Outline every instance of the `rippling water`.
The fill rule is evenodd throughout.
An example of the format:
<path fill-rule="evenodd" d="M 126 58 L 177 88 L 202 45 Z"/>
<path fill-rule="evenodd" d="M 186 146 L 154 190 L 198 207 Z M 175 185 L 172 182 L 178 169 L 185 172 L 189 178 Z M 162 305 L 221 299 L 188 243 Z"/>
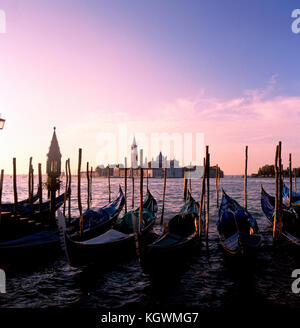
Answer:
<path fill-rule="evenodd" d="M 260 307 L 265 305 L 295 308 L 300 307 L 300 296 L 291 292 L 291 272 L 300 267 L 299 249 L 284 243 L 274 246 L 271 237 L 271 229 L 263 215 L 260 204 L 260 183 L 269 193 L 274 193 L 273 179 L 248 179 L 248 209 L 257 220 L 263 239 L 263 244 L 255 262 L 247 265 L 234 266 L 227 260 L 218 244 L 218 238 L 216 228 L 217 215 L 215 181 L 211 178 L 211 214 L 208 250 L 204 245 L 199 253 L 191 257 L 180 272 L 162 272 L 159 280 L 155 279 L 142 271 L 137 258 L 126 260 L 122 263 L 115 264 L 108 268 L 92 267 L 83 270 L 70 267 L 63 255 L 26 268 L 6 268 L 7 280 L 7 294 L 0 294 L 0 306 L 8 308 L 13 307 L 74 307 L 108 309 L 131 308 L 143 310 L 158 306 L 162 310 L 172 306 L 182 310 L 194 307 L 199 308 L 217 308 L 251 301 Z M 167 184 L 167 192 L 165 208 L 165 218 L 167 222 L 182 206 L 183 183 L 182 179 L 168 179 Z M 221 180 L 221 187 L 243 205 L 243 179 L 239 177 L 227 177 Z M 99 178 L 93 180 L 93 206 L 106 204 L 108 200 L 107 181 Z M 149 188 L 158 202 L 160 217 L 163 186 L 163 181 L 159 179 L 149 179 Z M 18 191 L 20 199 L 27 197 L 27 178 L 18 177 Z M 4 201 L 12 201 L 12 185 L 10 177 L 5 177 Z M 201 182 L 192 180 L 192 193 L 195 199 L 200 199 Z M 112 199 L 117 193 L 119 183 L 123 186 L 124 181 L 120 179 L 111 179 Z M 72 205 L 73 215 L 77 214 L 77 202 L 76 195 L 72 194 Z M 128 184 L 129 208 L 131 205 L 131 180 Z M 82 192 L 84 205 L 86 186 L 83 180 Z M 135 182 L 135 195 L 138 196 L 138 180 Z M 134 205 L 138 204 L 137 196 Z M 75 194 L 75 184 L 72 189 Z"/>

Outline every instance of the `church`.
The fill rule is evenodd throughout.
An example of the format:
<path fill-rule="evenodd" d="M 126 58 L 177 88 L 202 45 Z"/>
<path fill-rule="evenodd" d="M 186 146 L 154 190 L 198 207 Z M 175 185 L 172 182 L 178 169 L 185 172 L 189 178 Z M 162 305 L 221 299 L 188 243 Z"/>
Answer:
<path fill-rule="evenodd" d="M 183 178 L 185 173 L 188 174 L 203 168 L 198 166 L 184 167 L 179 167 L 179 163 L 176 159 L 168 160 L 167 156 L 163 156 L 162 152 L 160 152 L 155 161 L 153 158 L 152 161 L 147 161 L 147 156 L 144 162 L 143 153 L 143 149 L 140 150 L 140 156 L 138 156 L 138 147 L 134 136 L 131 146 L 131 160 L 130 165 L 127 169 L 127 177 L 139 177 L 139 168 L 142 167 L 144 168 L 144 176 L 148 176 L 150 178 L 164 178 L 164 167 L 166 167 L 166 172 L 167 178 Z M 125 168 L 120 165 L 114 165 L 116 166 L 110 169 L 110 177 L 125 177 Z M 217 168 L 218 167 L 214 166 L 210 168 L 210 177 L 215 177 Z M 107 176 L 107 169 L 101 169 L 101 172 L 100 176 Z M 224 174 L 222 170 L 220 170 L 220 178 L 224 178 Z M 127 167 L 127 159 L 125 164 Z"/>

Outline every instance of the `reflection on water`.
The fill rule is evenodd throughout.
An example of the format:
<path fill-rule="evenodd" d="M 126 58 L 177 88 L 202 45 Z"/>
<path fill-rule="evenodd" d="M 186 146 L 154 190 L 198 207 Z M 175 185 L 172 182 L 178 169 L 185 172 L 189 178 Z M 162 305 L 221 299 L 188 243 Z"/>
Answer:
<path fill-rule="evenodd" d="M 271 230 L 263 216 L 260 205 L 260 183 L 270 194 L 274 192 L 273 179 L 248 179 L 248 209 L 255 216 L 263 236 L 263 244 L 255 262 L 235 264 L 227 259 L 219 246 L 216 227 L 217 215 L 215 187 L 214 179 L 211 179 L 211 214 L 208 251 L 204 243 L 200 252 L 191 255 L 183 265 L 171 270 L 165 268 L 153 275 L 147 274 L 142 268 L 137 258 L 126 259 L 121 263 L 107 265 L 101 264 L 83 269 L 72 268 L 67 264 L 63 255 L 27 268 L 7 268 L 7 295 L 0 295 L 0 307 L 77 307 L 106 309 L 119 308 L 147 310 L 156 307 L 167 310 L 170 306 L 181 310 L 192 308 L 215 308 L 252 303 L 257 306 L 274 305 L 295 308 L 300 306 L 300 296 L 292 293 L 291 288 L 292 279 L 291 274 L 294 269 L 300 268 L 300 253 L 298 249 L 287 245 L 283 242 L 273 246 Z M 164 216 L 167 222 L 182 206 L 183 183 L 182 179 L 169 179 L 167 183 L 167 192 Z M 221 180 L 222 188 L 243 205 L 243 178 L 225 178 Z M 106 179 L 93 179 L 93 206 L 103 206 L 108 200 Z M 150 179 L 150 190 L 158 202 L 160 212 L 163 190 L 163 181 L 158 179 Z M 27 179 L 18 177 L 19 199 L 27 197 Z M 9 177 L 5 177 L 4 201 L 12 201 L 12 185 Z M 192 192 L 195 199 L 200 199 L 201 181 L 192 181 Z M 112 192 L 116 196 L 119 184 L 124 185 L 124 181 L 120 179 L 112 179 Z M 73 215 L 77 214 L 77 203 L 74 184 L 72 205 Z M 131 207 L 131 184 L 128 180 L 128 207 Z M 83 204 L 85 204 L 85 181 L 83 181 Z M 134 202 L 138 205 L 138 197 Z"/>

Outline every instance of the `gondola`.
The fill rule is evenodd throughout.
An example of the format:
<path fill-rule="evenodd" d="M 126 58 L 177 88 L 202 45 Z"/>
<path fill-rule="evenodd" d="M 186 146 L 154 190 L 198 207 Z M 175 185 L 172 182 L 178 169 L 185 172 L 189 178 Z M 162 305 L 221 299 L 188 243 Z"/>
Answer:
<path fill-rule="evenodd" d="M 290 243 L 300 246 L 300 227 L 299 216 L 297 212 L 293 207 L 290 208 L 283 203 L 282 212 L 283 216 L 282 225 L 282 236 L 286 238 Z M 264 190 L 261 185 L 261 206 L 264 214 L 269 223 L 273 226 L 274 219 L 275 205 L 275 197 L 271 196 Z M 279 231 L 280 229 L 280 224 L 279 219 L 276 226 L 276 230 Z"/>
<path fill-rule="evenodd" d="M 4 242 L 0 242 L 0 263 L 14 263 L 19 261 L 23 261 L 32 256 L 41 258 L 47 254 L 55 254 L 57 250 L 61 250 L 58 226 L 55 223 L 55 226 L 51 226 L 46 230 L 40 230 L 22 237 L 11 240 L 8 240 Z M 98 213 L 102 213 L 102 218 L 102 220 L 98 220 L 97 224 L 93 224 L 90 229 L 84 229 L 87 235 L 108 229 L 110 225 L 114 222 L 114 219 L 118 216 L 122 209 L 124 204 L 124 195 L 121 188 L 118 195 L 114 201 L 99 209 L 90 210 L 85 212 L 87 221 L 91 221 L 92 216 Z M 74 227 L 76 220 L 74 220 L 73 224 L 69 226 L 69 231 L 75 239 L 78 234 L 77 230 Z M 104 212 L 108 214 L 105 217 Z"/>
<path fill-rule="evenodd" d="M 103 207 L 95 206 L 91 209 L 85 211 L 83 215 L 83 234 L 85 239 L 92 238 L 107 231 L 114 224 L 118 217 L 125 203 L 125 197 L 121 187 L 119 187 L 119 192 L 115 200 L 114 200 Z M 80 238 L 80 221 L 79 216 L 69 222 L 66 219 L 66 231 L 71 237 L 76 239 Z"/>
<path fill-rule="evenodd" d="M 119 258 L 124 255 L 128 256 L 134 254 L 135 250 L 135 232 L 139 209 L 135 209 L 137 210 L 128 212 L 113 229 L 111 229 L 104 233 L 99 234 L 91 239 L 87 230 L 81 237 L 80 235 L 70 236 L 62 225 L 65 221 L 60 210 L 57 214 L 60 228 L 63 232 L 63 242 L 69 262 L 73 266 L 82 266 L 94 263 L 101 262 L 104 264 L 112 259 Z M 147 195 L 143 204 L 143 225 L 142 232 L 140 236 L 140 243 L 146 240 L 152 228 L 155 221 L 155 214 L 157 211 L 157 205 L 156 201 L 148 189 Z M 132 217 L 136 217 L 136 222 L 132 222 Z"/>
<path fill-rule="evenodd" d="M 291 201 L 293 206 L 297 206 L 297 208 L 300 208 L 300 194 L 296 193 L 293 191 L 292 190 Z M 286 204 L 284 205 L 289 205 L 289 189 L 284 183 L 283 188 L 283 202 Z"/>
<path fill-rule="evenodd" d="M 223 189 L 222 192 L 222 198 L 219 210 L 219 219 L 217 223 L 217 229 L 218 229 L 220 244 L 228 255 L 241 255 L 245 256 L 250 255 L 255 255 L 262 242 L 262 237 L 258 233 L 258 228 L 256 220 L 252 216 L 245 208 L 239 205 L 237 201 L 227 195 Z"/>
<path fill-rule="evenodd" d="M 52 228 L 56 226 L 56 221 L 52 222 L 52 220 L 50 217 L 50 201 L 47 201 L 43 203 L 42 202 L 41 211 L 39 211 L 39 204 L 33 204 L 33 207 L 31 209 L 31 205 L 22 205 L 23 210 L 18 213 L 20 214 L 16 217 L 8 217 L 0 223 L 0 242 L 3 242 L 15 239 L 22 238 L 29 235 L 37 233 L 43 230 L 48 230 L 50 226 Z M 55 198 L 55 211 L 63 204 L 64 200 L 64 194 L 63 194 Z"/>
<path fill-rule="evenodd" d="M 31 209 L 31 205 L 25 207 L 27 208 L 25 209 L 23 214 L 21 210 L 20 216 L 21 215 L 24 217 L 29 217 L 37 219 L 41 219 L 49 214 L 50 212 L 51 201 L 49 200 L 47 201 L 42 203 L 41 206 L 41 211 L 40 209 L 40 205 L 37 203 L 33 204 Z M 63 205 L 65 197 L 65 193 L 62 194 L 56 197 L 54 202 L 55 204 L 55 211 Z"/>
<path fill-rule="evenodd" d="M 14 210 L 14 203 L 2 203 L 1 206 L 1 211 L 6 212 L 13 212 Z M 23 207 L 23 206 L 30 205 L 30 201 L 29 198 L 28 198 L 21 201 L 17 202 L 17 209 L 19 209 Z M 37 193 L 33 196 L 32 201 L 32 203 L 34 203 L 38 200 L 39 196 L 39 194 Z"/>
<path fill-rule="evenodd" d="M 141 256 L 143 265 L 149 269 L 155 270 L 156 267 L 160 267 L 163 263 L 168 265 L 175 260 L 177 261 L 180 257 L 188 255 L 189 251 L 199 244 L 199 239 L 195 227 L 195 220 L 198 220 L 199 210 L 199 203 L 195 201 L 190 192 L 184 205 L 176 216 L 173 217 L 169 222 L 167 228 L 165 228 L 165 232 L 152 243 L 146 246 Z"/>
<path fill-rule="evenodd" d="M 44 258 L 49 255 L 53 255 L 60 251 L 60 240 L 57 232 L 55 231 L 42 230 L 32 234 L 16 239 L 0 243 L 0 264 L 13 264 L 21 262 L 29 262 Z"/>
<path fill-rule="evenodd" d="M 50 208 L 50 200 L 46 201 L 41 204 L 41 210 L 40 208 L 40 204 L 38 203 L 31 204 L 27 202 L 27 198 L 26 200 L 19 202 L 17 206 L 17 213 L 23 218 L 29 218 L 29 216 L 32 220 L 33 218 L 38 219 L 43 217 L 49 214 Z M 10 204 L 8 204 L 3 203 L 1 209 L 4 212 L 10 212 L 12 215 L 14 212 L 14 204 L 8 203 Z M 65 194 L 64 193 L 55 198 L 55 208 L 56 210 L 63 204 L 64 200 L 64 196 Z M 39 198 L 35 196 L 34 195 L 33 202 L 35 202 Z"/>

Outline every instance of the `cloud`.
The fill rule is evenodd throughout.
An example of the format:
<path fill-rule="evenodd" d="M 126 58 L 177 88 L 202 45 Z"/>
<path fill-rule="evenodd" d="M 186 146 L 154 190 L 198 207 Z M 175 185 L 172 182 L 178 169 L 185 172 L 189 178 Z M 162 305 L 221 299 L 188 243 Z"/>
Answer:
<path fill-rule="evenodd" d="M 203 90 L 194 97 L 177 97 L 172 101 L 158 104 L 146 111 L 133 110 L 128 112 L 111 110 L 97 112 L 93 118 L 89 117 L 77 124 L 66 128 L 71 130 L 69 135 L 80 134 L 85 131 L 85 138 L 89 137 L 88 143 L 91 143 L 99 132 L 106 131 L 117 133 L 119 124 L 126 124 L 129 133 L 147 133 L 158 132 L 177 133 L 196 132 L 205 133 L 205 143 L 211 145 L 212 155 L 212 163 L 220 163 L 227 174 L 233 174 L 242 173 L 243 161 L 243 150 L 245 145 L 249 145 L 249 172 L 257 172 L 258 167 L 266 163 L 273 163 L 275 146 L 280 139 L 283 143 L 284 161 L 288 158 L 288 152 L 293 152 L 294 165 L 300 165 L 300 142 L 299 138 L 300 114 L 300 97 L 277 96 L 276 91 L 277 75 L 273 75 L 265 88 L 244 91 L 239 96 L 229 99 L 222 99 L 214 97 L 208 97 Z"/>

